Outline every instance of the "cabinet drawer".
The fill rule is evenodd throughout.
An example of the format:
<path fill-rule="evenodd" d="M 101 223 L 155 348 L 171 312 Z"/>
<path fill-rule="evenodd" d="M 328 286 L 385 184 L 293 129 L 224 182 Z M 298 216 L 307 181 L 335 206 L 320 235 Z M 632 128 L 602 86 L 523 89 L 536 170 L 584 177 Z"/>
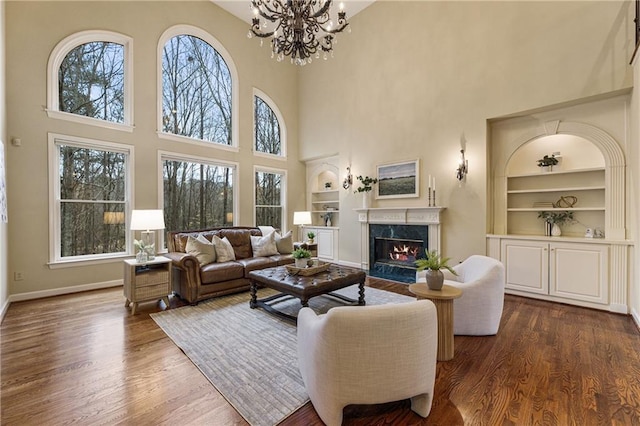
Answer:
<path fill-rule="evenodd" d="M 147 286 L 152 286 L 158 284 L 167 283 L 169 280 L 169 270 L 162 268 L 164 269 L 158 269 L 141 272 L 136 274 L 135 280 L 136 282 L 136 287 Z"/>
<path fill-rule="evenodd" d="M 168 282 L 164 282 L 164 283 L 139 287 L 134 288 L 135 295 L 133 299 L 136 300 L 152 299 L 166 297 L 169 293 L 169 286 Z"/>

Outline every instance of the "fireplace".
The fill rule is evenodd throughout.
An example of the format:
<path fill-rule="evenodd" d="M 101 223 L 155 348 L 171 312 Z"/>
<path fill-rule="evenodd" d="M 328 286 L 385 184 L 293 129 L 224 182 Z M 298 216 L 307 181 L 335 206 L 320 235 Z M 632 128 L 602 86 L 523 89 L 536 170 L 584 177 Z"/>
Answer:
<path fill-rule="evenodd" d="M 409 245 L 421 240 L 420 256 L 424 255 L 424 249 L 441 251 L 441 213 L 445 207 L 422 207 L 393 207 L 357 209 L 359 222 L 361 226 L 361 240 L 360 267 L 369 271 L 370 275 L 408 283 L 415 282 L 416 267 L 410 259 L 409 248 L 405 257 L 403 248 L 397 257 L 392 250 L 392 257 L 396 257 L 398 261 L 405 259 L 401 263 L 386 260 L 390 254 L 378 256 L 374 254 L 377 239 L 398 240 L 406 240 L 400 244 Z M 375 261 L 384 257 L 383 261 Z"/>
<path fill-rule="evenodd" d="M 370 224 L 369 229 L 369 255 L 370 275 L 381 277 L 390 277 L 407 282 L 414 282 L 416 270 L 415 259 L 425 258 L 425 251 L 428 247 L 428 225 L 408 225 L 392 224 L 386 225 Z"/>

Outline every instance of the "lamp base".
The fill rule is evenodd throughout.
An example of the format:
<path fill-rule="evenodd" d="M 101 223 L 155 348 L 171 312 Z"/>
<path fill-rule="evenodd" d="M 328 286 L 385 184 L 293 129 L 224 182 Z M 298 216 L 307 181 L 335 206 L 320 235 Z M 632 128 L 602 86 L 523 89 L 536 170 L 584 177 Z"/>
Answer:
<path fill-rule="evenodd" d="M 147 252 L 147 256 L 148 260 L 153 260 L 156 254 L 155 239 L 155 231 L 146 230 L 141 232 L 141 238 L 144 244 L 145 250 Z"/>

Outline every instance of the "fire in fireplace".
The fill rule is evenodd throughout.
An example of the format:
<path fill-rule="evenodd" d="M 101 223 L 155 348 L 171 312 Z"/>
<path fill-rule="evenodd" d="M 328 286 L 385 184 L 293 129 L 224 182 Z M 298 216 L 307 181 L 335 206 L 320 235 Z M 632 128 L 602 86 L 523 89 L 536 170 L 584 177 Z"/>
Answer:
<path fill-rule="evenodd" d="M 425 251 L 428 247 L 428 226 L 424 225 L 390 224 L 369 224 L 369 273 L 373 276 L 392 279 L 404 282 L 415 282 L 415 260 L 425 257 Z"/>
<path fill-rule="evenodd" d="M 375 262 L 386 263 L 394 265 L 410 267 L 415 268 L 415 261 L 423 252 L 423 240 L 414 240 L 390 238 L 375 238 Z"/>

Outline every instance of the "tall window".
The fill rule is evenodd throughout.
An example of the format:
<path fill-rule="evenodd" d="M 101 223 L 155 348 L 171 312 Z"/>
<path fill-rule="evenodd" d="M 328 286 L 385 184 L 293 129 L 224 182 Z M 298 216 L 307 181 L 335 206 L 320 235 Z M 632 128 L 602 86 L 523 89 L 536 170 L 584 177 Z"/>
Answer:
<path fill-rule="evenodd" d="M 162 159 L 165 225 L 167 231 L 186 230 L 193 230 L 233 225 L 234 188 L 236 165 L 208 163 L 165 155 Z"/>
<path fill-rule="evenodd" d="M 130 182 L 129 173 L 131 147 L 50 134 L 51 183 L 53 196 L 52 215 L 55 223 L 53 233 L 53 261 L 78 260 L 106 257 L 127 252 L 126 215 Z"/>
<path fill-rule="evenodd" d="M 83 122 L 99 126 L 131 130 L 132 116 L 132 39 L 115 33 L 102 31 L 87 31 L 72 35 L 61 41 L 54 49 L 50 57 L 48 73 L 48 113 L 50 117 Z"/>
<path fill-rule="evenodd" d="M 265 94 L 254 88 L 254 128 L 255 132 L 254 136 L 255 148 L 255 152 L 270 154 L 280 156 L 284 156 L 283 137 L 283 132 L 280 124 L 279 113 L 276 113 L 277 110 L 273 104 Z"/>
<path fill-rule="evenodd" d="M 164 45 L 162 55 L 162 132 L 225 145 L 233 145 L 232 128 L 232 79 L 230 69 L 220 53 L 204 40 L 192 35 L 182 34 L 171 37 Z"/>
<path fill-rule="evenodd" d="M 255 170 L 255 190 L 256 226 L 272 226 L 279 229 L 283 229 L 283 225 L 285 192 L 284 184 L 285 172 L 272 170 Z"/>

